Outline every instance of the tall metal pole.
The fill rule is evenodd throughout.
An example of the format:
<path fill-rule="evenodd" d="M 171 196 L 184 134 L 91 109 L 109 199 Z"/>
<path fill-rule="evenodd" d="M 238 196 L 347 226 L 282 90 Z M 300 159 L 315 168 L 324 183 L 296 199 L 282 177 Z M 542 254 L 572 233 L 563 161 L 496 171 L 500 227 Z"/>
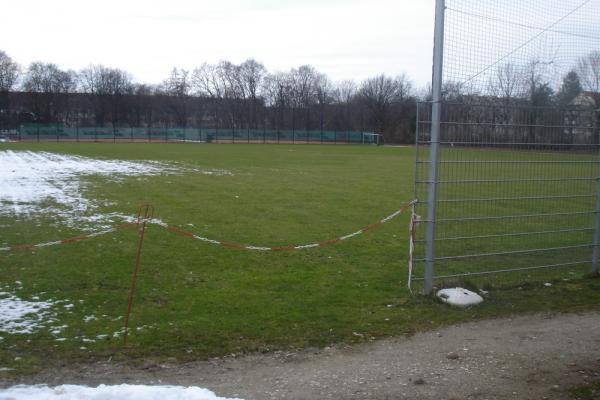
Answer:
<path fill-rule="evenodd" d="M 437 192 L 439 165 L 439 152 L 442 91 L 443 64 L 445 0 L 436 0 L 434 43 L 433 65 L 432 88 L 433 92 L 430 154 L 428 194 L 426 242 L 425 272 L 424 279 L 424 294 L 430 294 L 433 289 L 433 278 L 435 254 L 436 205 L 437 201 Z"/>
<path fill-rule="evenodd" d="M 598 165 L 597 190 L 597 194 L 595 216 L 595 230 L 593 239 L 592 260 L 592 274 L 598 274 L 598 269 L 600 250 L 600 177 L 600 157 L 600 153 L 597 149 Z M 597 125 L 595 130 L 594 128 L 594 134 L 599 135 L 598 129 Z M 600 109 L 595 111 L 600 114 Z M 595 123 L 598 124 L 597 117 Z M 598 141 L 597 137 L 594 141 Z"/>

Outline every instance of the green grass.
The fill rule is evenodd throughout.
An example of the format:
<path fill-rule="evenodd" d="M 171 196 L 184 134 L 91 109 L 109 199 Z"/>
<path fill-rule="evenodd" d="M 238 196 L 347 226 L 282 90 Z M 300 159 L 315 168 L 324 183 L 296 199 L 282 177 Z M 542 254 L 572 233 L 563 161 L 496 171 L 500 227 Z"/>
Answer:
<path fill-rule="evenodd" d="M 0 253 L 0 285 L 15 290 L 15 280 L 24 283 L 17 293 L 21 298 L 66 299 L 75 305 L 71 311 L 59 309 L 57 325 L 69 325 L 60 336 L 69 340 L 59 342 L 47 329 L 28 335 L 0 335 L 0 368 L 13 368 L 0 376 L 20 375 L 68 362 L 85 362 L 111 357 L 133 362 L 148 358 L 188 360 L 228 354 L 363 341 L 372 338 L 405 334 L 446 324 L 515 313 L 544 311 L 557 312 L 597 309 L 600 302 L 600 280 L 583 278 L 581 270 L 506 275 L 460 283 L 490 289 L 489 299 L 482 306 L 467 310 L 450 309 L 431 298 L 411 294 L 407 289 L 408 213 L 374 231 L 329 247 L 293 252 L 257 253 L 224 248 L 181 237 L 155 226 L 148 227 L 131 321 L 132 330 L 127 347 L 122 345 L 122 339 L 110 337 L 90 343 L 84 339 L 118 331 L 122 327 L 138 235 L 130 229 L 82 242 L 36 250 Z M 162 221 L 205 236 L 239 243 L 274 246 L 315 242 L 355 231 L 396 210 L 413 196 L 414 148 L 358 146 L 211 145 L 143 144 L 1 143 L 0 149 L 43 150 L 99 158 L 177 162 L 181 166 L 232 171 L 233 176 L 213 176 L 196 173 L 116 180 L 87 178 L 84 195 L 100 202 L 100 211 L 134 214 L 140 204 L 151 203 Z M 12 244 L 45 242 L 80 234 L 48 217 L 36 215 L 19 219 L 0 217 L 0 241 Z M 93 314 L 100 319 L 84 322 L 84 317 Z M 542 284 L 551 280 L 551 288 Z"/>
<path fill-rule="evenodd" d="M 570 392 L 571 398 L 575 400 L 596 400 L 600 399 L 600 382 L 584 385 L 574 388 Z"/>

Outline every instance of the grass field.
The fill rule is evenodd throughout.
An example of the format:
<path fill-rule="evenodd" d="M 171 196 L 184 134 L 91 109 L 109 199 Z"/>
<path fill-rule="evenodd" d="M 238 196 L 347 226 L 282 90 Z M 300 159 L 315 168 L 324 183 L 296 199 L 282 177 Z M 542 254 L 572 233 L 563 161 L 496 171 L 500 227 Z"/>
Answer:
<path fill-rule="evenodd" d="M 0 377 L 26 373 L 64 363 L 107 359 L 140 360 L 173 358 L 185 360 L 230 354 L 362 341 L 384 336 L 405 334 L 450 323 L 517 312 L 597 310 L 600 303 L 600 280 L 583 278 L 580 270 L 570 275 L 555 273 L 501 276 L 484 280 L 490 296 L 482 306 L 467 310 L 450 309 L 431 298 L 411 294 L 406 288 L 409 214 L 404 214 L 377 230 L 328 247 L 290 252 L 251 252 L 220 247 L 181 237 L 151 224 L 147 229 L 132 317 L 129 343 L 125 347 L 118 333 L 122 327 L 137 242 L 136 231 L 129 229 L 72 244 L 0 253 L 0 286 L 17 294 L 22 299 L 57 299 L 73 306 L 57 308 L 53 327 L 62 326 L 56 334 L 51 326 L 29 334 L 0 334 Z M 182 168 L 178 174 L 112 179 L 92 175 L 84 178 L 83 195 L 99 204 L 96 213 L 134 214 L 141 203 L 154 205 L 157 219 L 207 237 L 245 244 L 276 246 L 310 243 L 353 232 L 391 213 L 413 197 L 414 148 L 348 146 L 61 143 L 1 143 L 0 150 L 44 151 L 103 159 L 163 161 Z M 0 214 L 0 244 L 41 243 L 82 234 L 81 228 L 66 225 L 52 215 L 33 214 L 17 217 Z M 229 172 L 213 174 L 197 173 L 204 170 Z M 476 286 L 484 283 L 476 281 L 461 283 Z"/>

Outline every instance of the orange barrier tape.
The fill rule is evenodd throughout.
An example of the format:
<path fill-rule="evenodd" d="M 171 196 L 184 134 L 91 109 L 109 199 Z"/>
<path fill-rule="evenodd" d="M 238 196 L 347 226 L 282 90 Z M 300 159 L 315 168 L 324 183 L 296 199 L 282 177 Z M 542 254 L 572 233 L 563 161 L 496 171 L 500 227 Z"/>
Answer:
<path fill-rule="evenodd" d="M 74 238 L 65 239 L 60 241 L 60 244 L 66 244 L 75 242 L 87 239 L 89 237 L 86 235 L 80 235 L 82 236 L 72 237 Z"/>
<path fill-rule="evenodd" d="M 178 234 L 182 236 L 188 237 L 192 237 L 194 236 L 193 233 L 184 231 L 179 229 L 175 227 L 169 226 L 167 229 L 172 232 Z"/>
<path fill-rule="evenodd" d="M 403 205 L 400 209 L 378 221 L 350 234 L 319 242 L 301 245 L 270 246 L 265 246 L 247 245 L 210 239 L 176 227 L 163 224 L 158 224 L 171 232 L 183 236 L 228 248 L 255 251 L 289 251 L 300 250 L 319 247 L 323 247 L 343 241 L 375 229 L 399 215 L 415 204 L 417 200 L 413 200 Z M 117 231 L 117 230 L 137 226 L 142 222 L 152 222 L 150 219 L 138 218 L 137 223 L 124 223 L 102 231 L 81 235 L 66 239 L 43 243 L 35 244 L 24 244 L 6 247 L 0 247 L 0 251 L 11 251 L 33 249 L 47 247 L 55 245 L 74 243 Z"/>
<path fill-rule="evenodd" d="M 318 247 L 323 247 L 343 241 L 375 229 L 404 212 L 410 207 L 416 203 L 416 199 L 405 204 L 398 210 L 382 219 L 359 230 L 344 236 L 319 242 L 302 245 L 270 246 L 265 246 L 247 245 L 210 239 L 176 227 L 170 226 L 164 226 L 167 230 L 176 234 L 217 245 L 228 248 L 244 250 L 263 251 L 290 251 L 306 249 Z"/>
<path fill-rule="evenodd" d="M 10 251 L 27 250 L 31 250 L 57 245 L 68 244 L 86 240 L 95 237 L 114 232 L 120 229 L 124 229 L 137 224 L 125 223 L 112 228 L 101 231 L 81 235 L 65 239 L 35 244 L 23 244 L 5 247 L 0 247 L 0 251 Z"/>

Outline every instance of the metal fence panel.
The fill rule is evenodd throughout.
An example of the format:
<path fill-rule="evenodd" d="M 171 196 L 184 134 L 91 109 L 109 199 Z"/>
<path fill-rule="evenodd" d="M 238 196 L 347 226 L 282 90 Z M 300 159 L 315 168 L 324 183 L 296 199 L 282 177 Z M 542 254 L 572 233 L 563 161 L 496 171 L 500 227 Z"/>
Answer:
<path fill-rule="evenodd" d="M 436 49 L 432 101 L 420 103 L 417 109 L 417 150 L 415 174 L 415 196 L 419 201 L 414 209 L 414 246 L 412 280 L 425 280 L 424 291 L 430 293 L 435 279 L 475 276 L 504 272 L 578 268 L 597 272 L 600 225 L 599 179 L 600 169 L 600 82 L 594 83 L 594 76 L 600 77 L 600 1 L 529 2 L 525 3 L 464 0 L 437 0 Z M 441 77 L 436 81 L 436 68 Z"/>

